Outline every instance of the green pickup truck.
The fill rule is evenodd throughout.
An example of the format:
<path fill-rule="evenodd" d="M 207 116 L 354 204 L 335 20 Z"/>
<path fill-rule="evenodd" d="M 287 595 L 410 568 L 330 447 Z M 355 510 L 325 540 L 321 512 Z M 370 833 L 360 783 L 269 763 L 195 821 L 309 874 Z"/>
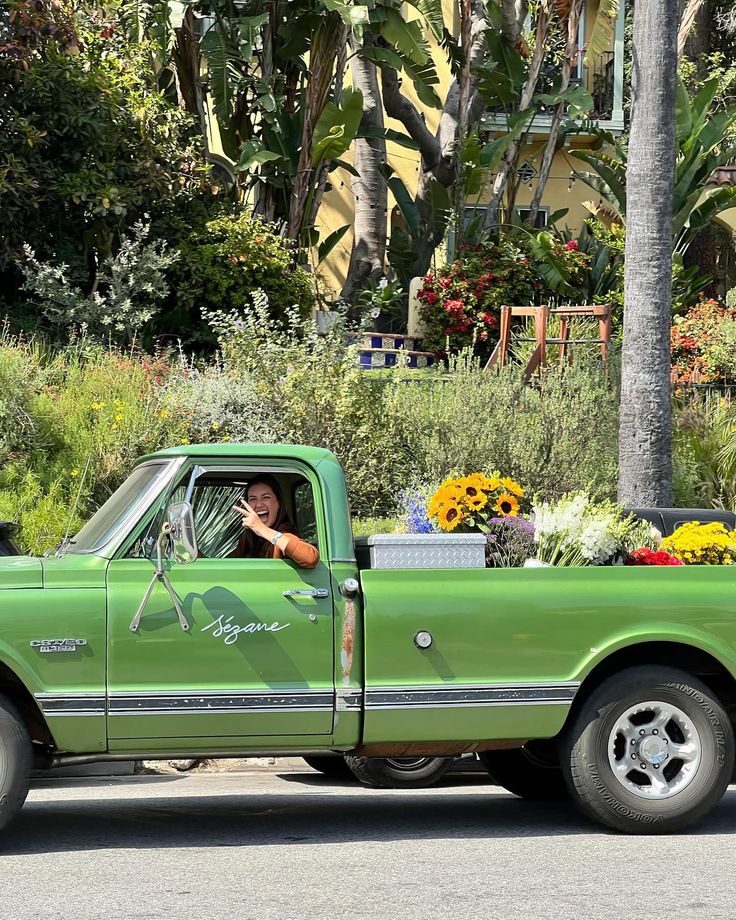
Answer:
<path fill-rule="evenodd" d="M 445 757 L 477 751 L 494 778 L 519 795 L 540 799 L 569 795 L 589 816 L 615 829 L 633 833 L 672 832 L 700 818 L 720 799 L 733 775 L 736 698 L 736 567 L 442 568 L 358 568 L 342 469 L 330 452 L 312 447 L 222 444 L 178 447 L 141 458 L 128 479 L 79 532 L 48 557 L 6 556 L 0 563 L 0 827 L 12 820 L 26 798 L 31 769 L 110 760 L 232 757 L 250 755 L 346 756 L 353 771 L 368 784 L 382 785 L 391 758 Z M 308 570 L 285 559 L 231 557 L 241 526 L 231 507 L 255 472 L 273 474 L 301 537 L 319 548 L 320 564 Z"/>

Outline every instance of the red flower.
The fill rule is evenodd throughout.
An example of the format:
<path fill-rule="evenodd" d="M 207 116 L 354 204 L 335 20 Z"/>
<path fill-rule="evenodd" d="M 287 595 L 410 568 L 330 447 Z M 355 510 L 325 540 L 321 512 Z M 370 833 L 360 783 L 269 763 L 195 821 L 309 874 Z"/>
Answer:
<path fill-rule="evenodd" d="M 452 283 L 451 278 L 443 277 L 439 282 L 440 287 L 445 290 L 451 287 Z"/>
<path fill-rule="evenodd" d="M 685 564 L 680 559 L 662 550 L 654 551 L 643 547 L 634 551 L 625 564 L 630 565 L 676 566 Z"/>
<path fill-rule="evenodd" d="M 433 305 L 437 302 L 438 298 L 437 294 L 433 292 L 428 292 L 425 298 L 428 304 Z"/>
<path fill-rule="evenodd" d="M 579 251 L 579 245 L 578 241 L 573 239 L 567 242 L 564 247 L 566 251 Z"/>

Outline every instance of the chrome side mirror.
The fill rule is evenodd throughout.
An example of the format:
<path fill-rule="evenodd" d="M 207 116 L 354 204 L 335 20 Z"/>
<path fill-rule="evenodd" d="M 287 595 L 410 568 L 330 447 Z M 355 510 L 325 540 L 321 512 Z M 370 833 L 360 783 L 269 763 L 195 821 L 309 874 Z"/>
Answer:
<path fill-rule="evenodd" d="M 173 554 L 176 561 L 180 563 L 190 563 L 196 560 L 198 556 L 197 540 L 192 507 L 190 503 L 186 501 L 170 504 L 167 510 L 167 520 L 169 527 L 169 534 L 173 547 Z"/>

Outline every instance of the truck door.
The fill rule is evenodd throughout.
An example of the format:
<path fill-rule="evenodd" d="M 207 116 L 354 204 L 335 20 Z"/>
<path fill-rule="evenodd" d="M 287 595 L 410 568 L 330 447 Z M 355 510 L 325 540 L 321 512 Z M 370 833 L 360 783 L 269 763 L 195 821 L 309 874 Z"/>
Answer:
<path fill-rule="evenodd" d="M 111 562 L 108 571 L 108 736 L 112 750 L 135 750 L 143 739 L 157 739 L 157 750 L 192 750 L 252 748 L 255 744 L 238 739 L 258 737 L 257 746 L 300 744 L 300 737 L 331 734 L 334 714 L 333 609 L 329 567 L 322 561 L 310 571 L 284 559 L 229 557 L 242 527 L 232 508 L 255 469 L 200 465 L 189 471 L 119 557 Z M 167 563 L 169 578 L 189 628 L 185 632 L 164 586 L 157 582 L 135 632 L 129 628 L 153 574 L 152 541 L 160 526 L 168 500 L 182 497 L 187 490 L 194 509 L 200 557 L 190 564 Z M 325 531 L 316 477 L 308 470 L 269 466 L 269 471 L 277 477 L 290 517 L 302 537 L 325 551 Z"/>

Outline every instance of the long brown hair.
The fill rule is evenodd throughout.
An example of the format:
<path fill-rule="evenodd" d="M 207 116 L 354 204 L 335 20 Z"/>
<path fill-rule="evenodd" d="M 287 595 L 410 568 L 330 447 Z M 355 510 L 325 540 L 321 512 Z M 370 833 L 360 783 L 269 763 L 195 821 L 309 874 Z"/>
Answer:
<path fill-rule="evenodd" d="M 283 502 L 281 488 L 275 477 L 267 473 L 262 473 L 256 475 L 246 483 L 245 493 L 244 497 L 247 502 L 248 491 L 256 484 L 261 484 L 271 488 L 277 500 L 279 509 L 276 520 L 273 525 L 274 530 L 296 534 L 296 530 L 290 519 Z M 241 538 L 244 558 L 270 558 L 273 553 L 273 546 L 270 542 L 259 536 L 248 528 L 244 528 L 244 533 Z"/>

